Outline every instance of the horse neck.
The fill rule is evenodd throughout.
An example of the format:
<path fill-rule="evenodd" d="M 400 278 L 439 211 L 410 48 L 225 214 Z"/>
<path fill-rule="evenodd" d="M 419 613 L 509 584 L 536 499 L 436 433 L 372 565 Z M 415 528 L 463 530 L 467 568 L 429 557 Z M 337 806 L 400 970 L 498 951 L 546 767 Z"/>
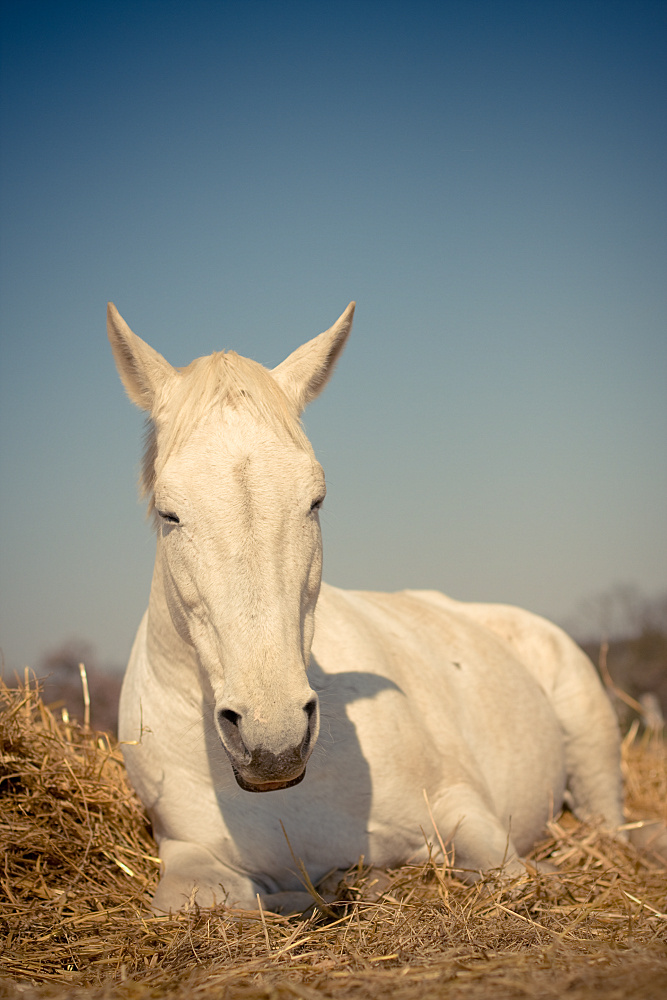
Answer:
<path fill-rule="evenodd" d="M 169 610 L 164 588 L 160 549 L 159 543 L 157 549 L 149 601 L 146 642 L 146 650 L 151 670 L 159 677 L 160 682 L 175 687 L 190 688 L 199 681 L 199 663 L 194 647 L 182 639 L 175 627 Z"/>

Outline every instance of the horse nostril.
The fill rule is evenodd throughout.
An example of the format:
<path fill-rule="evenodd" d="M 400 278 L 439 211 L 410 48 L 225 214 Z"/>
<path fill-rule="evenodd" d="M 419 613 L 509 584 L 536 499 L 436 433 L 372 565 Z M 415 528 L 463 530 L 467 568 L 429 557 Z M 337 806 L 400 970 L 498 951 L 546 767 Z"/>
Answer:
<path fill-rule="evenodd" d="M 312 740 L 313 732 L 316 726 L 317 709 L 318 705 L 317 697 L 312 697 L 304 706 L 304 710 L 308 718 L 306 734 L 300 748 L 300 754 L 302 759 L 306 757 L 309 751 Z"/>
<path fill-rule="evenodd" d="M 241 715 L 233 710 L 222 709 L 218 713 L 218 726 L 223 742 L 231 752 L 245 763 L 250 761 L 251 755 L 244 744 L 240 729 Z"/>
<path fill-rule="evenodd" d="M 220 720 L 223 720 L 231 726 L 239 728 L 238 727 L 241 717 L 237 712 L 230 710 L 220 710 L 219 715 Z"/>
<path fill-rule="evenodd" d="M 316 697 L 312 697 L 304 706 L 304 710 L 306 713 L 310 722 L 316 714 L 318 702 Z"/>

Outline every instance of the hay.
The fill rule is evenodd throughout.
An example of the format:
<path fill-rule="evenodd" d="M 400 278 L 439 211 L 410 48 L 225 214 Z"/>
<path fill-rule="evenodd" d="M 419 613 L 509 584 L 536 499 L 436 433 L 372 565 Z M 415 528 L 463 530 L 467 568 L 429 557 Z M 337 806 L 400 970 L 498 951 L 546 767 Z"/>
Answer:
<path fill-rule="evenodd" d="M 341 885 L 337 917 L 288 918 L 262 912 L 196 911 L 164 919 L 151 916 L 146 900 L 158 877 L 156 849 L 143 811 L 128 784 L 119 751 L 107 738 L 55 718 L 43 704 L 35 685 L 0 689 L 0 827 L 3 850 L 0 898 L 0 924 L 4 944 L 0 958 L 0 997 L 32 999 L 52 997 L 147 999 L 157 997 L 239 1000 L 318 1000 L 343 998 L 471 998 L 566 997 L 575 1000 L 600 992 L 609 1000 L 631 997 L 661 998 L 667 995 L 667 870 L 564 814 L 534 854 L 558 863 L 558 875 L 536 875 L 510 893 L 498 891 L 491 881 L 471 889 L 434 863 L 379 874 L 356 866 Z M 625 741 L 624 762 L 630 816 L 667 814 L 667 749 L 661 741 L 637 741 L 636 734 Z"/>

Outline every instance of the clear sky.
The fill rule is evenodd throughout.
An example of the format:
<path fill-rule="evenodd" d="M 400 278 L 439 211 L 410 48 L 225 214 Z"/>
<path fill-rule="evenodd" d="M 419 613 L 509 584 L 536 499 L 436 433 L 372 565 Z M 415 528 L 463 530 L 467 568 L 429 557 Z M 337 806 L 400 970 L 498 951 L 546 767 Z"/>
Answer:
<path fill-rule="evenodd" d="M 330 325 L 353 297 L 359 303 L 352 339 L 326 392 L 306 413 L 306 427 L 327 475 L 329 491 L 323 515 L 326 578 L 333 584 L 367 588 L 436 587 L 460 598 L 517 603 L 562 621 L 584 600 L 622 581 L 655 595 L 667 587 L 666 3 L 466 0 L 375 2 L 148 0 L 68 3 L 4 0 L 2 7 L 2 240 L 0 432 L 1 592 L 0 639 L 7 669 L 22 668 L 72 636 L 92 642 L 102 663 L 123 664 L 148 597 L 154 542 L 135 491 L 143 419 L 124 396 L 105 335 L 105 305 L 111 298 L 135 331 L 177 365 L 215 349 L 232 348 L 272 367 L 298 345 Z"/>

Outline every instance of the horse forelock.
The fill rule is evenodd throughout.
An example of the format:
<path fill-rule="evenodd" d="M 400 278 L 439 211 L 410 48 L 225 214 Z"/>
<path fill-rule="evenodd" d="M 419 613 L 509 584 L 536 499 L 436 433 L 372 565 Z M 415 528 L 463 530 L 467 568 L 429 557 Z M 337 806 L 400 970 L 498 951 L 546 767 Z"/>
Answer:
<path fill-rule="evenodd" d="M 217 408 L 244 409 L 304 450 L 310 450 L 310 444 L 303 430 L 297 408 L 273 377 L 270 371 L 257 362 L 231 352 L 218 352 L 192 361 L 188 366 L 176 370 L 177 374 L 165 387 L 153 413 L 147 420 L 141 478 L 141 493 L 149 502 L 148 513 L 154 512 L 153 492 L 156 478 L 169 456 L 179 449 L 205 418 Z M 161 430 L 159 446 L 157 428 L 158 422 Z"/>

